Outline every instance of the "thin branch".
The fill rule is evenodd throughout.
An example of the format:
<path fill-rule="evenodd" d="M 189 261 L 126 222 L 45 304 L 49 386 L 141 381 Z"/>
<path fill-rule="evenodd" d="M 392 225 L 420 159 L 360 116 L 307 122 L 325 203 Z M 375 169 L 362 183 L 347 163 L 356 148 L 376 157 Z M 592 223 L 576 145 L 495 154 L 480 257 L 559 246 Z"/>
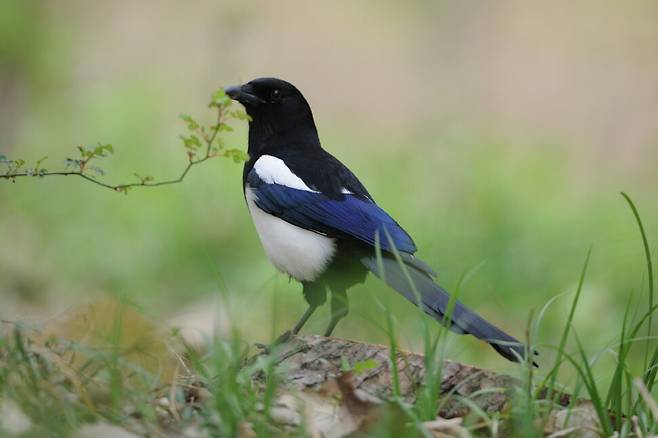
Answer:
<path fill-rule="evenodd" d="M 127 193 L 128 189 L 136 187 L 154 187 L 181 183 L 193 167 L 210 159 L 221 156 L 244 158 L 237 151 L 232 149 L 221 151 L 221 147 L 213 147 L 221 128 L 230 129 L 226 124 L 227 116 L 242 119 L 248 118 L 237 111 L 226 112 L 231 102 L 226 97 L 222 89 L 214 94 L 209 107 L 217 109 L 216 123 L 209 127 L 209 131 L 187 116 L 181 116 L 188 124 L 188 130 L 200 134 L 205 144 L 205 153 L 200 158 L 196 158 L 195 151 L 187 145 L 188 138 L 183 137 L 187 149 L 188 162 L 178 178 L 160 181 L 152 181 L 152 177 L 143 177 L 136 174 L 140 181 L 135 183 L 115 184 L 109 184 L 89 175 L 86 171 L 88 163 L 95 158 L 101 158 L 105 156 L 105 151 L 113 152 L 111 146 L 100 145 L 100 152 L 78 147 L 83 157 L 79 160 L 68 160 L 80 169 L 69 171 L 48 171 L 39 168 L 40 162 L 46 158 L 39 160 L 35 169 L 29 169 L 22 172 L 16 172 L 17 168 L 22 166 L 23 160 L 13 161 L 9 160 L 3 161 L 11 166 L 6 174 L 0 174 L 0 179 L 10 180 L 14 182 L 16 178 L 25 177 L 70 176 L 76 176 L 102 187 L 118 192 Z M 194 146 L 201 145 L 199 138 L 192 134 L 196 142 Z M 11 164 L 15 165 L 12 173 Z"/>
<path fill-rule="evenodd" d="M 100 186 L 119 192 L 123 192 L 133 187 L 152 187 L 179 183 L 183 181 L 190 169 L 194 166 L 210 159 L 219 156 L 216 154 L 207 155 L 200 159 L 189 161 L 186 167 L 178 178 L 169 180 L 154 182 L 144 181 L 133 183 L 112 185 L 103 182 L 97 179 L 79 171 L 42 172 L 36 175 L 26 172 L 0 175 L 0 178 L 7 179 L 13 179 L 19 177 L 38 176 L 36 177 L 55 176 L 77 176 Z"/>

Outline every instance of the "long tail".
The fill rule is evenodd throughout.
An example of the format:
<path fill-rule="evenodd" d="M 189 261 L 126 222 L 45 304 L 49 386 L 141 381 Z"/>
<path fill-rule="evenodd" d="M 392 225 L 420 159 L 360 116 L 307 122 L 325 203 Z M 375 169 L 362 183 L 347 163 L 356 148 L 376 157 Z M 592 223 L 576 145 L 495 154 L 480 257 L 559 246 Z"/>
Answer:
<path fill-rule="evenodd" d="M 403 268 L 397 260 L 386 256 L 382 256 L 381 263 L 384 272 L 382 276 L 376 256 L 366 256 L 360 260 L 369 270 L 410 301 L 418 306 L 417 297 L 419 297 L 424 311 L 442 324 L 446 321 L 444 316 L 449 306 L 450 296 L 446 291 L 435 283 L 431 278 L 432 272 L 425 269 L 426 265 L 416 258 L 404 260 L 404 267 L 409 275 L 405 273 Z M 497 352 L 510 361 L 519 362 L 525 357 L 525 346 L 516 339 L 502 331 L 456 300 L 453 309 L 449 326 L 451 331 L 461 334 L 470 334 L 490 344 Z M 413 282 L 413 288 L 409 280 Z"/>

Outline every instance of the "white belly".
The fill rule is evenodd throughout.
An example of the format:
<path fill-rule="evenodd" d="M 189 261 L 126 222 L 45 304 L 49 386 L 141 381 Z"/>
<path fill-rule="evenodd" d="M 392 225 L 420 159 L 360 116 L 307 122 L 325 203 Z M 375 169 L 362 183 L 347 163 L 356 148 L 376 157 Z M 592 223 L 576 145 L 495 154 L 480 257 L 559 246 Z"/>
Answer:
<path fill-rule="evenodd" d="M 276 268 L 300 281 L 313 281 L 322 273 L 332 259 L 335 253 L 335 240 L 311 231 L 306 230 L 286 222 L 261 210 L 255 203 L 256 196 L 247 185 L 245 192 L 248 208 L 264 249 L 269 259 Z"/>

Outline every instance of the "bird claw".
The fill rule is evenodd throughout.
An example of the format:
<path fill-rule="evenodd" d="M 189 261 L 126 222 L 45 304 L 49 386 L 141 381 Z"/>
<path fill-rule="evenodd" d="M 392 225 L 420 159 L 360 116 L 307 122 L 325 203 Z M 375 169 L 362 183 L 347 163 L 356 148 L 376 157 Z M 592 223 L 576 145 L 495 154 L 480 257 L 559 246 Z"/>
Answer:
<path fill-rule="evenodd" d="M 260 350 L 265 354 L 271 354 L 273 350 L 277 347 L 290 341 L 293 337 L 293 333 L 289 330 L 282 334 L 269 345 L 261 343 L 255 343 L 254 346 Z"/>
<path fill-rule="evenodd" d="M 261 352 L 265 354 L 269 354 L 270 352 L 270 345 L 265 344 L 261 343 L 255 343 L 254 346 L 260 350 L 261 350 Z"/>
<path fill-rule="evenodd" d="M 288 330 L 282 334 L 273 342 L 272 346 L 277 346 L 286 343 L 292 339 L 293 335 L 292 331 Z"/>

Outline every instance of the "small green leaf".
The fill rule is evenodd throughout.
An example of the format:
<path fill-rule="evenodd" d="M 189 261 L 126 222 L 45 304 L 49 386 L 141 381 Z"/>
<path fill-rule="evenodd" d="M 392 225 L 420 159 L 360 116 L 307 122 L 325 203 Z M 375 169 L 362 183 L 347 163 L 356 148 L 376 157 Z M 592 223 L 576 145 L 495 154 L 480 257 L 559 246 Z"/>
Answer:
<path fill-rule="evenodd" d="M 76 167 L 78 167 L 80 164 L 80 160 L 68 158 L 65 161 L 65 168 Z"/>
<path fill-rule="evenodd" d="M 185 147 L 189 149 L 194 150 L 198 149 L 202 144 L 201 145 L 201 140 L 195 135 L 185 136 L 181 135 L 180 138 L 181 138 L 183 142 Z"/>
<path fill-rule="evenodd" d="M 341 371 L 344 373 L 351 371 L 351 368 L 347 359 L 345 356 L 341 356 L 340 367 Z"/>
<path fill-rule="evenodd" d="M 180 113 L 179 118 L 184 121 L 187 125 L 188 130 L 193 131 L 194 131 L 198 130 L 200 126 L 198 122 L 191 117 L 190 115 L 186 114 L 181 114 Z"/>
<path fill-rule="evenodd" d="M 224 89 L 219 89 L 212 95 L 210 104 L 208 105 L 211 107 L 217 107 L 217 108 L 230 106 L 232 102 L 231 98 L 225 93 Z"/>
<path fill-rule="evenodd" d="M 251 121 L 251 118 L 245 111 L 241 110 L 233 110 L 235 111 L 231 111 L 229 115 L 234 118 L 240 120 L 246 120 Z"/>
<path fill-rule="evenodd" d="M 231 132 L 234 130 L 231 126 L 224 124 L 220 124 L 217 126 L 217 130 L 220 132 L 224 131 L 227 132 Z"/>
<path fill-rule="evenodd" d="M 35 166 L 36 170 L 37 168 L 38 170 L 42 162 L 44 162 L 48 157 L 49 156 L 45 156 L 38 160 L 37 161 Z"/>
<path fill-rule="evenodd" d="M 105 173 L 103 169 L 99 167 L 95 166 L 90 166 L 86 169 L 96 172 L 97 174 L 102 176 L 106 174 Z"/>
<path fill-rule="evenodd" d="M 227 157 L 232 158 L 234 162 L 239 163 L 248 161 L 249 157 L 247 153 L 239 149 L 228 149 L 224 151 L 224 156 Z"/>
<path fill-rule="evenodd" d="M 113 150 L 112 146 L 110 145 L 100 144 L 93 149 L 92 157 L 105 157 L 107 152 L 111 154 Z"/>
<path fill-rule="evenodd" d="M 155 179 L 151 176 L 143 176 L 137 173 L 134 173 L 134 174 L 141 182 L 143 184 L 147 182 L 153 181 Z"/>
<path fill-rule="evenodd" d="M 367 360 L 363 361 L 356 362 L 353 367 L 353 371 L 355 374 L 359 374 L 369 370 L 377 368 L 380 364 L 377 360 L 371 358 Z"/>

